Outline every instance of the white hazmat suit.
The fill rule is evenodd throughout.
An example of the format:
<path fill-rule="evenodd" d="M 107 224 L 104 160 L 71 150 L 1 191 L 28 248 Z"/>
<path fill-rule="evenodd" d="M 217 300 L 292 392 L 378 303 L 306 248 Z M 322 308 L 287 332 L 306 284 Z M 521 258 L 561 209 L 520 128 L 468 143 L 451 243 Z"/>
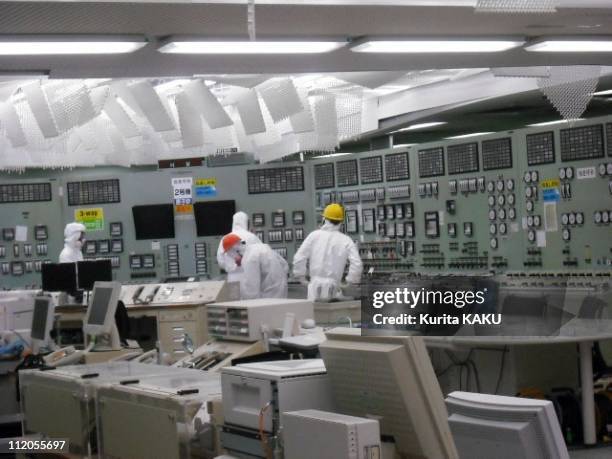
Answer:
<path fill-rule="evenodd" d="M 241 210 L 233 215 L 232 233 L 236 234 L 248 245 L 262 242 L 258 237 L 248 230 L 248 215 Z M 220 240 L 217 252 L 217 260 L 219 267 L 228 273 L 227 278 L 228 282 L 232 282 L 241 281 L 243 273 L 243 269 L 239 266 L 237 266 L 233 258 L 224 253 L 222 242 Z"/>
<path fill-rule="evenodd" d="M 82 234 L 86 232 L 86 227 L 80 223 L 73 222 L 66 225 L 64 232 L 65 242 L 64 247 L 59 256 L 59 263 L 69 263 L 81 261 L 83 260 L 82 248 L 83 242 L 81 238 Z"/>
<path fill-rule="evenodd" d="M 303 242 L 293 259 L 293 273 L 295 277 L 306 278 L 308 261 L 310 280 L 308 287 L 308 299 L 312 301 L 321 300 L 329 300 L 341 297 L 341 291 L 340 286 L 346 263 L 349 262 L 349 270 L 345 281 L 349 283 L 360 283 L 363 266 L 357 247 L 350 237 L 340 232 L 340 225 L 336 225 L 326 220 L 321 228 L 310 233 Z"/>

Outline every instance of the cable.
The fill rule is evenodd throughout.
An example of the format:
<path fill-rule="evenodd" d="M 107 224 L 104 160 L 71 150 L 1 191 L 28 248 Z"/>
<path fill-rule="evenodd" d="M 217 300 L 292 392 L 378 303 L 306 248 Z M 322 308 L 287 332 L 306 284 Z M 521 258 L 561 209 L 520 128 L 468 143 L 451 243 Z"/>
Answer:
<path fill-rule="evenodd" d="M 508 346 L 506 345 L 503 350 L 500 366 L 500 369 L 497 382 L 495 388 L 494 394 L 498 393 L 500 387 L 503 374 L 503 372 L 505 365 L 505 360 Z"/>
<path fill-rule="evenodd" d="M 264 415 L 267 409 L 271 407 L 273 401 L 269 401 L 260 411 L 259 415 L 258 424 L 259 431 L 261 442 L 266 453 L 266 459 L 272 459 L 272 452 L 269 445 L 267 436 L 264 431 Z"/>

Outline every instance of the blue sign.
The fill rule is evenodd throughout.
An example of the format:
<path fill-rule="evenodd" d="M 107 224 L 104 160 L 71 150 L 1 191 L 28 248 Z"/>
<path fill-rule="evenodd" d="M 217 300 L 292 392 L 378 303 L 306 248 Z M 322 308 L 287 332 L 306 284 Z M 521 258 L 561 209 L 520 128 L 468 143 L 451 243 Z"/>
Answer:
<path fill-rule="evenodd" d="M 556 188 L 551 188 L 547 189 L 543 189 L 543 198 L 544 202 L 556 202 L 560 201 L 560 194 L 558 189 Z"/>
<path fill-rule="evenodd" d="M 197 197 L 213 197 L 217 196 L 217 191 L 215 186 L 199 186 L 195 187 L 195 193 Z"/>

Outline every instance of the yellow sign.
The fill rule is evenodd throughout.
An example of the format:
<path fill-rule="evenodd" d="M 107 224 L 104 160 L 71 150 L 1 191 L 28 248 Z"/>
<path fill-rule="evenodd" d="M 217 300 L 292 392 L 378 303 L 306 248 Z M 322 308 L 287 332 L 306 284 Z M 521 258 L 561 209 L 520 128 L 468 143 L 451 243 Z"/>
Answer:
<path fill-rule="evenodd" d="M 180 204 L 182 205 L 177 205 L 175 206 L 175 210 L 177 214 L 184 214 L 193 213 L 193 205 L 191 204 Z"/>
<path fill-rule="evenodd" d="M 560 180 L 558 179 L 550 179 L 546 180 L 542 180 L 540 184 L 541 188 L 545 189 L 554 188 L 558 188 L 560 185 Z"/>
<path fill-rule="evenodd" d="M 103 208 L 85 208 L 81 209 L 76 209 L 74 213 L 75 217 L 75 221 L 81 223 L 86 227 L 87 231 L 100 231 L 104 230 L 104 213 Z"/>
<path fill-rule="evenodd" d="M 196 179 L 195 182 L 195 186 L 212 186 L 216 187 L 217 183 L 217 179 L 215 178 L 203 178 L 201 179 Z"/>

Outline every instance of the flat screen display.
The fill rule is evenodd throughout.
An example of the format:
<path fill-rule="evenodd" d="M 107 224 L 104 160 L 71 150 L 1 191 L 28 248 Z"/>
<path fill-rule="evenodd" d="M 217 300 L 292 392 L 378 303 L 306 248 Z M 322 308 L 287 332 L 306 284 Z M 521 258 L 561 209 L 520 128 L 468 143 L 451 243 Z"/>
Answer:
<path fill-rule="evenodd" d="M 137 240 L 157 239 L 169 239 L 175 237 L 174 218 L 173 204 L 157 204 L 155 205 L 144 205 L 131 207 L 133 215 L 135 232 Z"/>
<path fill-rule="evenodd" d="M 97 287 L 94 291 L 89 313 L 88 324 L 91 325 L 104 325 L 105 320 L 109 305 L 110 300 L 113 290 L 112 288 L 103 288 Z"/>
<path fill-rule="evenodd" d="M 77 266 L 78 270 L 78 288 L 82 290 L 92 290 L 96 281 L 105 282 L 112 281 L 112 265 L 110 259 L 105 259 L 103 260 L 95 260 L 78 262 Z"/>
<path fill-rule="evenodd" d="M 59 263 L 55 264 L 51 263 L 45 263 L 41 265 L 42 287 L 43 291 L 52 292 L 73 292 L 77 290 L 76 267 L 76 263 Z"/>
<path fill-rule="evenodd" d="M 31 334 L 31 339 L 44 340 L 45 338 L 45 332 L 49 310 L 50 302 L 46 300 L 42 299 L 35 299 L 32 323 Z"/>
<path fill-rule="evenodd" d="M 233 216 L 235 212 L 235 200 L 225 200 L 223 201 L 199 202 L 194 203 L 194 212 L 196 224 L 197 237 L 214 236 L 221 236 L 230 233 L 232 229 Z"/>

